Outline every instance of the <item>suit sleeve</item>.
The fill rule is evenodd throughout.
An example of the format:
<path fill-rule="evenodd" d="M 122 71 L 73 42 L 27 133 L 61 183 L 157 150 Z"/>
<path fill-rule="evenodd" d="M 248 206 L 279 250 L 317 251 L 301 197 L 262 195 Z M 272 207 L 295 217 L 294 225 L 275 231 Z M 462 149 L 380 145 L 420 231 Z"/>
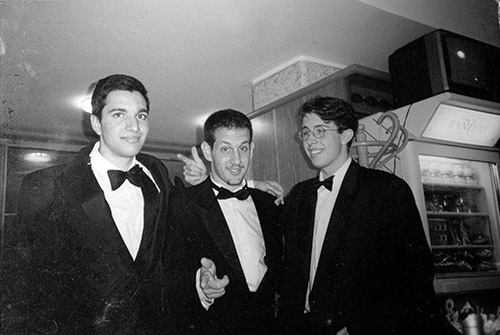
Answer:
<path fill-rule="evenodd" d="M 195 285 L 196 273 L 201 264 L 187 257 L 185 238 L 181 225 L 188 220 L 189 208 L 189 202 L 182 190 L 174 187 L 170 197 L 167 219 L 167 231 L 166 233 L 162 261 L 165 273 L 166 304 L 171 306 L 174 311 L 174 315 L 182 333 L 191 334 L 196 334 L 201 332 L 202 320 L 205 316 L 205 310 L 201 305 Z"/>
<path fill-rule="evenodd" d="M 1 284 L 6 304 L 2 327 L 2 333 L 30 333 L 35 331 L 50 332 L 54 330 L 56 326 L 50 313 L 54 308 L 56 292 L 50 290 L 59 279 L 55 270 L 57 257 L 52 252 L 57 249 L 53 233 L 50 229 L 49 219 L 53 215 L 55 187 L 54 179 L 55 169 L 48 169 L 35 172 L 24 179 L 21 188 L 18 215 L 12 227 L 6 231 L 3 255 L 2 280 Z"/>
<path fill-rule="evenodd" d="M 377 309 L 382 319 L 395 321 L 393 326 L 397 329 L 410 333 L 431 333 L 432 321 L 438 314 L 433 285 L 434 270 L 432 256 L 425 237 L 420 216 L 412 192 L 406 183 L 397 179 L 391 182 L 381 202 L 380 241 L 381 269 L 378 280 L 380 285 L 390 285 L 383 296 L 378 297 L 379 305 Z"/>

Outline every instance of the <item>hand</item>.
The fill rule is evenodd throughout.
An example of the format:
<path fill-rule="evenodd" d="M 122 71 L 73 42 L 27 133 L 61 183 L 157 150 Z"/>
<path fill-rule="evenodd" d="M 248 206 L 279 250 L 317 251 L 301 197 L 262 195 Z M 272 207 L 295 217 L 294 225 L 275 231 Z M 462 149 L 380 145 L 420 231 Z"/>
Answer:
<path fill-rule="evenodd" d="M 277 197 L 275 201 L 275 205 L 284 204 L 284 190 L 283 188 L 278 182 L 274 181 L 255 181 L 254 179 L 254 184 L 255 188 L 260 190 L 271 194 Z"/>
<path fill-rule="evenodd" d="M 215 299 L 220 297 L 225 294 L 225 288 L 229 283 L 229 279 L 226 274 L 222 279 L 218 279 L 216 275 L 216 267 L 213 261 L 207 258 L 201 258 L 201 265 L 200 286 L 205 296 L 209 299 Z"/>
<path fill-rule="evenodd" d="M 199 156 L 197 150 L 194 145 L 191 149 L 193 159 L 188 158 L 182 154 L 177 154 L 177 158 L 184 162 L 184 169 L 183 174 L 186 182 L 192 185 L 196 185 L 201 183 L 208 177 L 207 170 L 205 165 Z"/>

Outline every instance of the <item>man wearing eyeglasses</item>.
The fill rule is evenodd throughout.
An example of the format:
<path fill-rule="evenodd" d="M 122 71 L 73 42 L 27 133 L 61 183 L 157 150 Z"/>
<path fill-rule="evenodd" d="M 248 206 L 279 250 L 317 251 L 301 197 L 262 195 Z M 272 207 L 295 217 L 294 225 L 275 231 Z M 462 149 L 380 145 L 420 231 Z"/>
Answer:
<path fill-rule="evenodd" d="M 315 97 L 304 104 L 299 112 L 301 127 L 298 134 L 304 149 L 313 166 L 320 170 L 319 177 L 302 182 L 296 185 L 285 199 L 286 224 L 285 241 L 285 269 L 280 315 L 288 334 L 437 334 L 439 325 L 433 325 L 438 314 L 433 287 L 433 261 L 424 234 L 418 211 L 411 190 L 403 180 L 389 173 L 363 168 L 353 161 L 349 153 L 358 125 L 352 106 L 340 99 L 327 97 Z"/>

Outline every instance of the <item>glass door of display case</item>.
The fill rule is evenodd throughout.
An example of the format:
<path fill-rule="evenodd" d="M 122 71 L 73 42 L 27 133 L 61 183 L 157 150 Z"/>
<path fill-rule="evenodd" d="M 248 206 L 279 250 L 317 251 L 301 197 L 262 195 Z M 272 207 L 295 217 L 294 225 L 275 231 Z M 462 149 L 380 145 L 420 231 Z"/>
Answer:
<path fill-rule="evenodd" d="M 444 293 L 500 289 L 500 183 L 499 176 L 500 156 L 499 151 L 462 146 L 449 145 L 411 140 L 395 164 L 395 173 L 407 181 L 414 193 L 430 248 L 434 256 L 436 274 L 434 284 L 437 293 Z"/>
<path fill-rule="evenodd" d="M 441 276 L 454 276 L 480 274 L 499 271 L 494 239 L 498 240 L 498 230 L 496 226 L 492 226 L 488 205 L 487 189 L 491 184 L 490 167 L 488 163 L 423 155 L 419 155 L 419 161 L 420 165 L 430 243 L 434 257 L 436 273 Z"/>

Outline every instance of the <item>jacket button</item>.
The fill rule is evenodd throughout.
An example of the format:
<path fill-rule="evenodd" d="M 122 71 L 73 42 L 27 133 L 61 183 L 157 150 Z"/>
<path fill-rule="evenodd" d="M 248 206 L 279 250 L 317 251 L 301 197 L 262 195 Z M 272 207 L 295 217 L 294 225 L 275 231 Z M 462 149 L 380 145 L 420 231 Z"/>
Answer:
<path fill-rule="evenodd" d="M 325 321 L 325 327 L 332 327 L 333 325 L 333 319 L 329 318 L 328 317 Z"/>

